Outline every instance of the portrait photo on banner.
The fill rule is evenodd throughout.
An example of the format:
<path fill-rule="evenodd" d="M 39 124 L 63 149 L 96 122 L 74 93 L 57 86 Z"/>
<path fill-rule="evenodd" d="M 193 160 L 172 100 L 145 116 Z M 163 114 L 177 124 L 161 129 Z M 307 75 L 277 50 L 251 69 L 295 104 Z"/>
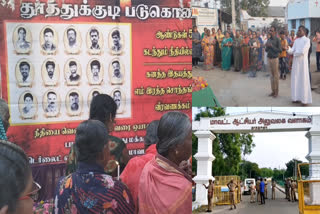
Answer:
<path fill-rule="evenodd" d="M 98 94 L 108 94 L 116 101 L 118 109 L 116 117 L 123 118 L 130 118 L 132 113 L 131 102 L 126 101 L 131 100 L 132 84 L 132 58 L 131 23 L 94 23 L 86 24 L 73 22 L 72 24 L 60 23 L 22 23 L 9 21 L 5 23 L 7 41 L 6 52 L 11 53 L 6 56 L 9 71 L 14 69 L 14 73 L 8 71 L 8 83 L 14 82 L 15 84 L 7 84 L 9 102 L 19 101 L 19 109 L 11 109 L 11 124 L 26 124 L 49 123 L 71 121 L 80 121 L 88 118 L 90 104 L 92 97 Z M 22 97 L 26 94 L 26 100 Z"/>

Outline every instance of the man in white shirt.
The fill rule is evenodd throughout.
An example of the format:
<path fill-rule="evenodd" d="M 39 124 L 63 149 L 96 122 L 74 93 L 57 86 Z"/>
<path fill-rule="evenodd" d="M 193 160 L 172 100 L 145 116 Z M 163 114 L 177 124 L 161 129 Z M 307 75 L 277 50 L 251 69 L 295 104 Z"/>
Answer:
<path fill-rule="evenodd" d="M 293 62 L 291 78 L 291 95 L 293 103 L 299 103 L 301 102 L 303 106 L 305 106 L 312 103 L 312 98 L 310 82 L 308 62 L 308 54 L 310 46 L 310 39 L 306 37 L 306 29 L 304 26 L 300 26 L 297 34 L 298 38 L 296 39 L 292 48 L 288 53 L 293 55 Z"/>

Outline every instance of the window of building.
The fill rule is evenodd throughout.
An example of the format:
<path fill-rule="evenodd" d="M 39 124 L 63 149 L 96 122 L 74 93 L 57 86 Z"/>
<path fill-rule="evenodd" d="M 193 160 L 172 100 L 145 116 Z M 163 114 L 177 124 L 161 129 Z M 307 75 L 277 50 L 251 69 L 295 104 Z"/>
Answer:
<path fill-rule="evenodd" d="M 305 19 L 301 19 L 300 21 L 300 25 L 305 26 Z"/>
<path fill-rule="evenodd" d="M 293 20 L 291 21 L 292 25 L 292 29 L 296 29 L 296 20 Z"/>

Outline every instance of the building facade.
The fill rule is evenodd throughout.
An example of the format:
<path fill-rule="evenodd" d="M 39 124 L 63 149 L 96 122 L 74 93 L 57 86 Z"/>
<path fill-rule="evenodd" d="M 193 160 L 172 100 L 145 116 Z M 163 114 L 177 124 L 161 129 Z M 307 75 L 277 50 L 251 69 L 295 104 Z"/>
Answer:
<path fill-rule="evenodd" d="M 290 0 L 287 5 L 287 17 L 286 17 L 288 25 L 288 29 L 289 31 L 293 30 L 297 32 L 299 26 L 302 25 L 309 29 L 311 33 L 311 35 L 314 35 L 316 30 L 320 28 L 320 0 Z"/>
<path fill-rule="evenodd" d="M 258 30 L 270 27 L 271 23 L 276 19 L 282 23 L 285 24 L 285 8 L 283 7 L 269 7 L 267 11 L 268 14 L 267 17 L 253 17 L 248 14 L 246 10 L 241 10 L 240 16 L 241 22 L 241 28 L 246 31 L 249 29 L 254 30 Z"/>

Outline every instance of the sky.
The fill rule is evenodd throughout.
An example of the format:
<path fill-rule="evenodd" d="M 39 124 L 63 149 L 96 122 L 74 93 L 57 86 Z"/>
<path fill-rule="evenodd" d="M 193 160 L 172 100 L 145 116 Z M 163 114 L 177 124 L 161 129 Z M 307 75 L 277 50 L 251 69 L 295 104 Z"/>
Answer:
<path fill-rule="evenodd" d="M 302 132 L 282 132 L 260 133 L 254 133 L 254 136 L 253 140 L 256 146 L 253 151 L 250 155 L 244 157 L 246 160 L 257 163 L 261 169 L 263 167 L 272 168 L 286 168 L 285 163 L 289 162 L 291 159 L 295 158 L 305 162 L 309 162 L 304 158 L 308 153 L 308 140 L 305 136 L 306 132 L 304 131 Z M 263 108 L 249 107 L 250 108 L 242 107 L 228 107 L 225 113 L 235 115 L 241 113 L 263 111 L 271 111 L 279 113 L 291 113 L 311 115 L 314 114 L 320 114 L 320 107 L 300 108 L 274 108 L 267 107 Z M 198 110 L 197 108 L 193 108 L 193 114 L 197 114 Z"/>
<path fill-rule="evenodd" d="M 270 0 L 270 6 L 286 6 L 286 3 L 287 5 L 288 0 Z"/>

